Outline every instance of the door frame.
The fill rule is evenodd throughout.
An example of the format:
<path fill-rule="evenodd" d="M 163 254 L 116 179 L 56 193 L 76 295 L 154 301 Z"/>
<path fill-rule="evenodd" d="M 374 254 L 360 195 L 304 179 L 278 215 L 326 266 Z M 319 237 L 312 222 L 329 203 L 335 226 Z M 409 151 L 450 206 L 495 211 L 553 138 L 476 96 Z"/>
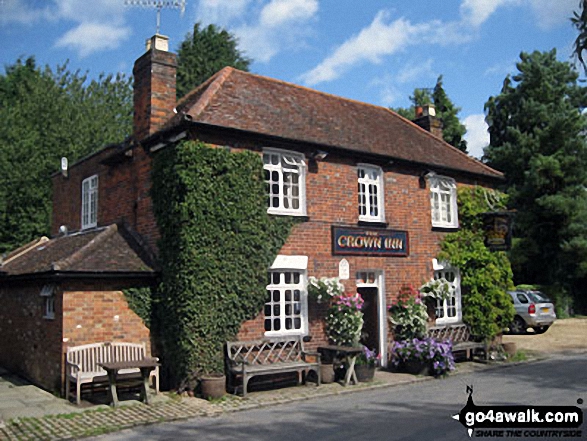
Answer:
<path fill-rule="evenodd" d="M 388 354 L 387 341 L 387 333 L 388 329 L 387 320 L 387 312 L 385 290 L 385 274 L 383 270 L 372 269 L 356 270 L 356 288 L 377 288 L 377 313 L 378 321 L 379 343 L 378 352 L 381 356 L 380 362 L 382 367 L 387 367 Z M 362 273 L 374 273 L 375 277 L 373 282 L 369 282 L 359 281 L 359 275 Z"/>

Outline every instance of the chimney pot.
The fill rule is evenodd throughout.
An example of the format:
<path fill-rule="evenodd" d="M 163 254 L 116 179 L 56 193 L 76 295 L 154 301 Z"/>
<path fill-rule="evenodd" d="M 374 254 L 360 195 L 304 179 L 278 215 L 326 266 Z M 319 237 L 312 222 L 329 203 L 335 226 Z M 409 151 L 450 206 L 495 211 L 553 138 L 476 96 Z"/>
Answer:
<path fill-rule="evenodd" d="M 169 52 L 169 37 L 159 34 L 155 34 L 154 36 L 146 40 L 146 52 L 150 51 L 152 47 L 157 50 Z"/>

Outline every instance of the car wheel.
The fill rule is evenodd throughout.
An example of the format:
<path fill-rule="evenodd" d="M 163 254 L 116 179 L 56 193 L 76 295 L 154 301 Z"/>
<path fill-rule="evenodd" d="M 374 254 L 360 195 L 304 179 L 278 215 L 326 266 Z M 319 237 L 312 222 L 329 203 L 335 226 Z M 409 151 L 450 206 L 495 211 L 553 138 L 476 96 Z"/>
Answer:
<path fill-rule="evenodd" d="M 514 334 L 525 334 L 526 332 L 527 326 L 523 319 L 517 316 L 516 316 L 513 321 L 510 325 L 509 328 L 511 333 Z"/>
<path fill-rule="evenodd" d="M 550 327 L 548 324 L 547 326 L 543 326 L 534 328 L 534 330 L 536 334 L 542 334 L 546 332 L 549 328 Z"/>

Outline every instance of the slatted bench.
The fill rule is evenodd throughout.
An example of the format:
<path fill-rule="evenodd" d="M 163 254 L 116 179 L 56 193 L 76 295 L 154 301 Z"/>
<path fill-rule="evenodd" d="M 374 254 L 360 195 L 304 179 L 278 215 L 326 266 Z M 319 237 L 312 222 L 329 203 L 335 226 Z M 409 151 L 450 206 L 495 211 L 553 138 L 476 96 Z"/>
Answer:
<path fill-rule="evenodd" d="M 475 350 L 482 350 L 487 358 L 488 351 L 485 344 L 486 343 L 474 341 L 471 335 L 469 326 L 465 324 L 455 324 L 457 325 L 435 326 L 428 328 L 428 337 L 434 338 L 436 340 L 443 341 L 450 340 L 452 343 L 452 350 L 453 354 L 457 352 L 465 352 L 467 360 L 470 360 Z"/>
<path fill-rule="evenodd" d="M 98 383 L 108 384 L 108 377 L 106 371 L 99 366 L 100 363 L 117 362 L 130 362 L 142 360 L 148 358 L 146 352 L 146 345 L 142 343 L 112 342 L 102 342 L 76 346 L 68 347 L 66 353 L 66 399 L 69 400 L 72 382 L 76 384 L 76 402 L 79 406 L 81 399 L 81 388 L 83 384 Z M 141 379 L 140 368 L 119 370 L 118 378 L 125 379 Z M 159 368 L 157 367 L 150 373 L 150 378 L 155 384 L 155 392 L 159 393 Z"/>
<path fill-rule="evenodd" d="M 230 376 L 230 385 L 236 394 L 237 389 L 235 385 L 237 377 L 242 377 L 242 396 L 246 396 L 248 381 L 255 376 L 294 372 L 298 372 L 298 385 L 310 370 L 317 374 L 317 384 L 321 385 L 320 368 L 320 354 L 316 352 L 308 352 L 304 350 L 302 336 L 284 339 L 272 339 L 252 341 L 241 341 L 227 342 L 226 347 L 227 366 Z"/>

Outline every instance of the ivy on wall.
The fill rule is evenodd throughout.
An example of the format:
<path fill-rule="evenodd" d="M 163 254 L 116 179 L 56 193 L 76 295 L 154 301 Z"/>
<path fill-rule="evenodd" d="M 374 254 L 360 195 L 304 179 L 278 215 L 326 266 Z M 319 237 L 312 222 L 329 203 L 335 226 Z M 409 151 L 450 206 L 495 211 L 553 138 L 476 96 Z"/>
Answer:
<path fill-rule="evenodd" d="M 260 155 L 250 152 L 232 153 L 223 148 L 213 148 L 200 142 L 184 141 L 175 146 L 158 152 L 153 161 L 152 194 L 155 214 L 161 236 L 158 246 L 161 269 L 161 282 L 153 297 L 154 318 L 153 331 L 162 344 L 164 363 L 169 367 L 171 383 L 182 388 L 203 373 L 224 372 L 223 344 L 234 339 L 243 321 L 256 317 L 266 301 L 267 270 L 285 242 L 295 221 L 289 217 L 268 215 L 262 160 Z"/>
<path fill-rule="evenodd" d="M 138 315 L 142 320 L 147 328 L 151 328 L 152 300 L 151 287 L 140 287 L 138 288 L 132 288 L 124 289 L 123 293 L 128 303 L 130 309 Z"/>
<path fill-rule="evenodd" d="M 441 245 L 439 260 L 447 261 L 460 269 L 462 298 L 463 321 L 470 326 L 472 334 L 488 340 L 494 337 L 510 324 L 514 316 L 514 308 L 507 291 L 513 289 L 513 273 L 506 252 L 491 252 L 484 244 L 482 220 L 481 214 L 490 211 L 505 210 L 505 195 L 479 187 L 472 188 L 459 188 L 458 195 L 460 230 L 447 235 Z"/>

